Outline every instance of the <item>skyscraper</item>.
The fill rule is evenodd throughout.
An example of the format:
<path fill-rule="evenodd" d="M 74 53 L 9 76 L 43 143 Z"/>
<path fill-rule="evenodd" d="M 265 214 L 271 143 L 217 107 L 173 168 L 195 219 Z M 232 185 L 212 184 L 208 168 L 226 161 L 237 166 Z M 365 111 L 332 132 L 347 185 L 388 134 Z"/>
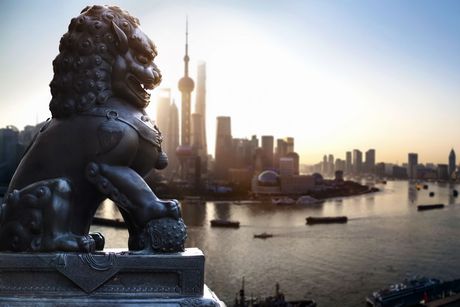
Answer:
<path fill-rule="evenodd" d="M 271 168 L 273 167 L 274 149 L 274 138 L 275 137 L 266 135 L 261 137 L 261 146 L 263 150 L 265 159 L 264 168 L 266 169 Z"/>
<path fill-rule="evenodd" d="M 409 153 L 408 156 L 408 175 L 409 179 L 416 179 L 417 177 L 417 172 L 418 158 L 418 154 L 416 153 Z"/>
<path fill-rule="evenodd" d="M 345 162 L 346 164 L 345 169 L 344 171 L 348 174 L 352 172 L 352 153 L 351 151 L 347 151 L 346 154 L 346 162 Z"/>
<path fill-rule="evenodd" d="M 201 114 L 201 132 L 199 137 L 202 148 L 199 154 L 202 159 L 206 159 L 207 155 L 207 150 L 206 127 L 206 62 L 199 62 L 197 69 L 197 79 L 196 98 L 195 113 Z"/>
<path fill-rule="evenodd" d="M 288 145 L 285 139 L 277 139 L 276 154 L 278 159 L 279 159 L 287 155 L 288 151 L 287 149 Z"/>
<path fill-rule="evenodd" d="M 170 133 L 169 128 L 170 130 L 170 123 L 169 125 L 171 114 L 170 116 L 171 100 L 171 89 L 167 88 L 160 89 L 157 101 L 156 116 L 156 124 L 163 136 L 162 148 L 166 153 L 170 157 L 175 154 L 176 148 L 173 148 L 173 151 L 169 152 Z"/>
<path fill-rule="evenodd" d="M 334 156 L 331 154 L 329 154 L 328 157 L 328 164 L 327 171 L 328 176 L 332 176 L 334 172 Z"/>
<path fill-rule="evenodd" d="M 323 157 L 322 168 L 322 172 L 321 172 L 323 176 L 326 176 L 328 171 L 328 168 L 327 155 L 324 155 Z"/>
<path fill-rule="evenodd" d="M 255 165 L 255 157 L 256 152 L 259 147 L 259 141 L 256 135 L 252 135 L 250 142 L 250 149 L 251 149 L 250 153 L 252 158 L 253 158 L 253 164 Z"/>
<path fill-rule="evenodd" d="M 299 155 L 295 152 L 290 152 L 285 156 L 292 159 L 294 164 L 294 175 L 299 175 L 300 167 L 300 160 Z"/>
<path fill-rule="evenodd" d="M 295 166 L 294 159 L 290 157 L 281 157 L 279 163 L 279 172 L 281 176 L 291 176 L 295 175 Z"/>
<path fill-rule="evenodd" d="M 251 143 L 250 140 L 241 138 L 233 138 L 232 141 L 232 149 L 233 153 L 232 153 L 234 158 L 232 163 L 232 167 L 239 168 L 247 168 L 247 167 L 252 165 Z"/>
<path fill-rule="evenodd" d="M 362 172 L 362 153 L 360 150 L 356 149 L 354 149 L 353 152 L 353 172 L 356 174 L 358 174 Z"/>
<path fill-rule="evenodd" d="M 452 176 L 456 169 L 456 155 L 453 149 L 454 148 L 452 148 L 449 155 L 449 169 L 448 167 L 449 176 Z"/>
<path fill-rule="evenodd" d="M 292 137 L 286 137 L 285 142 L 286 140 L 287 146 L 287 153 L 295 152 L 294 151 L 294 138 Z"/>
<path fill-rule="evenodd" d="M 365 154 L 365 164 L 366 172 L 370 173 L 374 173 L 375 163 L 375 149 L 369 149 Z"/>
<path fill-rule="evenodd" d="M 181 93 L 182 98 L 181 105 L 181 145 L 191 145 L 190 133 L 191 135 L 191 93 L 194 88 L 194 81 L 188 76 L 189 70 L 188 64 L 190 59 L 188 53 L 188 19 L 186 25 L 186 40 L 185 45 L 184 68 L 184 75 L 179 81 L 178 86 Z"/>
<path fill-rule="evenodd" d="M 176 154 L 176 150 L 179 146 L 179 112 L 177 106 L 173 100 L 169 107 L 169 115 L 168 132 L 168 136 L 167 147 L 163 147 L 168 155 L 169 164 L 167 170 L 169 169 L 171 173 L 176 170 L 178 166 L 178 160 Z"/>
<path fill-rule="evenodd" d="M 231 152 L 232 145 L 231 122 L 231 118 L 226 116 L 218 116 L 217 119 L 216 144 L 215 153 L 215 164 L 214 171 L 216 179 L 227 179 L 228 170 L 232 163 L 232 150 Z"/>
<path fill-rule="evenodd" d="M 203 156 L 201 155 L 203 150 L 202 135 L 203 126 L 202 115 L 198 113 L 193 113 L 191 116 L 191 144 L 197 154 L 201 157 Z"/>
<path fill-rule="evenodd" d="M 344 172 L 345 168 L 345 160 L 339 159 L 337 158 L 335 161 L 335 171 L 340 171 Z"/>
<path fill-rule="evenodd" d="M 437 167 L 437 171 L 438 179 L 445 180 L 449 180 L 448 167 L 448 165 L 446 164 L 438 164 Z"/>

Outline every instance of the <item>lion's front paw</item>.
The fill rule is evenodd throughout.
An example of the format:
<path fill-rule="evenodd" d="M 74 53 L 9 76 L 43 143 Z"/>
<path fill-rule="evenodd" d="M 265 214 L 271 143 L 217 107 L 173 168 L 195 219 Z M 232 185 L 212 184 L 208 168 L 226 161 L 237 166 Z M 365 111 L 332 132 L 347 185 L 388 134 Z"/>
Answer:
<path fill-rule="evenodd" d="M 166 218 L 162 218 L 160 219 L 156 219 L 149 222 L 144 230 L 144 241 L 145 243 L 143 252 L 165 253 L 178 252 L 184 251 L 184 246 L 187 235 L 186 227 L 181 218 L 176 219 Z"/>
<path fill-rule="evenodd" d="M 168 201 L 165 204 L 167 211 L 167 215 L 170 217 L 177 219 L 181 218 L 181 210 L 180 203 L 178 200 L 172 199 Z"/>
<path fill-rule="evenodd" d="M 95 251 L 96 249 L 96 243 L 92 236 L 90 235 L 86 235 L 84 236 L 78 237 L 77 241 L 78 243 L 79 251 L 81 252 L 85 252 L 90 253 Z"/>

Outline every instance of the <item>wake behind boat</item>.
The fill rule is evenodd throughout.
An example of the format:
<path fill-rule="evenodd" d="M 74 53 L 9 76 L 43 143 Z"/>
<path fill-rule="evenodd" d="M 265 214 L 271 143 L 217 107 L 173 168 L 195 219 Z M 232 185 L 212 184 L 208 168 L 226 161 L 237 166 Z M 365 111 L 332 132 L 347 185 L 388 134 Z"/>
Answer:
<path fill-rule="evenodd" d="M 254 234 L 254 238 L 257 238 L 264 239 L 273 237 L 273 234 L 265 232 L 258 234 Z"/>

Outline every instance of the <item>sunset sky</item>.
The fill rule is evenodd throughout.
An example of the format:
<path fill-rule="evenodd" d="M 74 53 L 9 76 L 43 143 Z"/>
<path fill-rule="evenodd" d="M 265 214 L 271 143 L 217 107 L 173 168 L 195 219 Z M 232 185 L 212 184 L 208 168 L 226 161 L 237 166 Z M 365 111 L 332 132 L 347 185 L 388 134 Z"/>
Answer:
<path fill-rule="evenodd" d="M 159 53 L 156 61 L 163 74 L 162 87 L 171 87 L 179 107 L 180 101 L 176 83 L 183 73 L 185 15 L 189 15 L 191 75 L 194 79 L 197 61 L 207 61 L 207 123 L 209 152 L 214 153 L 216 115 L 232 116 L 233 137 L 249 137 L 253 134 L 279 137 L 292 136 L 303 163 L 317 163 L 327 152 L 344 159 L 346 150 L 376 148 L 378 161 L 406 163 L 408 152 L 418 152 L 420 162 L 446 163 L 448 154 L 452 146 L 460 155 L 460 1 L 423 1 L 363 1 L 359 0 L 325 1 L 274 1 L 268 0 L 238 1 L 112 1 L 140 19 L 141 26 L 157 45 Z M 19 128 L 49 118 L 48 104 L 51 96 L 48 85 L 52 77 L 52 61 L 57 54 L 59 39 L 66 31 L 71 18 L 76 16 L 90 1 L 22 1 L 0 1 L 0 128 L 13 123 Z M 149 110 L 149 114 L 156 112 L 154 99 Z"/>

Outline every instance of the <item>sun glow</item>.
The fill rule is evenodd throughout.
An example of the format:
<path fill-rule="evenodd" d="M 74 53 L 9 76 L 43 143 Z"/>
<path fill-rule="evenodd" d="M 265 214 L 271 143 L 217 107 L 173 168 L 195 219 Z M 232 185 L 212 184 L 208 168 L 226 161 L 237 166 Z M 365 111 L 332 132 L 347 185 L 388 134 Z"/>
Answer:
<path fill-rule="evenodd" d="M 234 137 L 249 137 L 254 134 L 281 137 L 291 136 L 295 138 L 295 148 L 303 162 L 312 163 L 319 161 L 324 153 L 330 153 L 343 158 L 345 150 L 376 148 L 378 161 L 394 162 L 407 160 L 407 152 L 417 151 L 421 152 L 421 161 L 440 162 L 445 160 L 445 153 L 458 142 L 459 129 L 453 112 L 448 112 L 458 103 L 458 71 L 449 70 L 459 59 L 451 54 L 457 46 L 437 50 L 427 47 L 426 40 L 413 36 L 404 37 L 411 42 L 401 41 L 403 34 L 418 33 L 417 19 L 393 33 L 395 25 L 381 24 L 386 22 L 384 11 L 374 16 L 375 22 L 358 10 L 348 11 L 339 5 L 335 9 L 333 4 L 309 4 L 288 1 L 282 8 L 269 1 L 263 5 L 197 1 L 183 2 L 134 2 L 121 0 L 116 3 L 139 18 L 143 30 L 157 45 L 159 54 L 156 61 L 163 74 L 161 87 L 170 88 L 176 103 L 180 110 L 180 96 L 176 84 L 183 75 L 185 16 L 189 15 L 190 27 L 189 48 L 191 77 L 196 80 L 196 66 L 199 61 L 207 62 L 207 129 L 209 153 L 214 153 L 216 116 L 224 115 L 232 117 L 232 130 Z M 51 61 L 56 56 L 60 36 L 64 33 L 70 19 L 86 5 L 87 1 L 61 3 L 46 11 L 51 17 L 39 28 L 28 26 L 26 36 L 21 27 L 8 27 L 9 31 L 3 34 L 0 83 L 3 101 L 0 126 L 13 124 L 19 127 L 49 118 L 48 104 L 51 97 L 48 86 L 52 76 Z M 11 16 L 5 19 L 11 24 L 31 19 L 39 7 L 20 15 L 21 19 L 16 19 Z M 449 47 L 451 30 L 437 33 L 447 39 L 437 43 Z M 15 57 L 27 58 L 30 63 L 24 67 L 8 60 Z M 155 116 L 156 97 L 160 91 L 156 88 L 148 112 Z M 23 87 L 24 76 L 28 76 L 26 92 Z M 56 14 L 56 10 L 65 11 L 67 15 Z M 425 59 L 428 55 L 434 62 L 429 64 Z M 419 49 L 413 48 L 410 42 L 416 44 Z M 32 52 L 29 46 L 36 46 Z"/>

